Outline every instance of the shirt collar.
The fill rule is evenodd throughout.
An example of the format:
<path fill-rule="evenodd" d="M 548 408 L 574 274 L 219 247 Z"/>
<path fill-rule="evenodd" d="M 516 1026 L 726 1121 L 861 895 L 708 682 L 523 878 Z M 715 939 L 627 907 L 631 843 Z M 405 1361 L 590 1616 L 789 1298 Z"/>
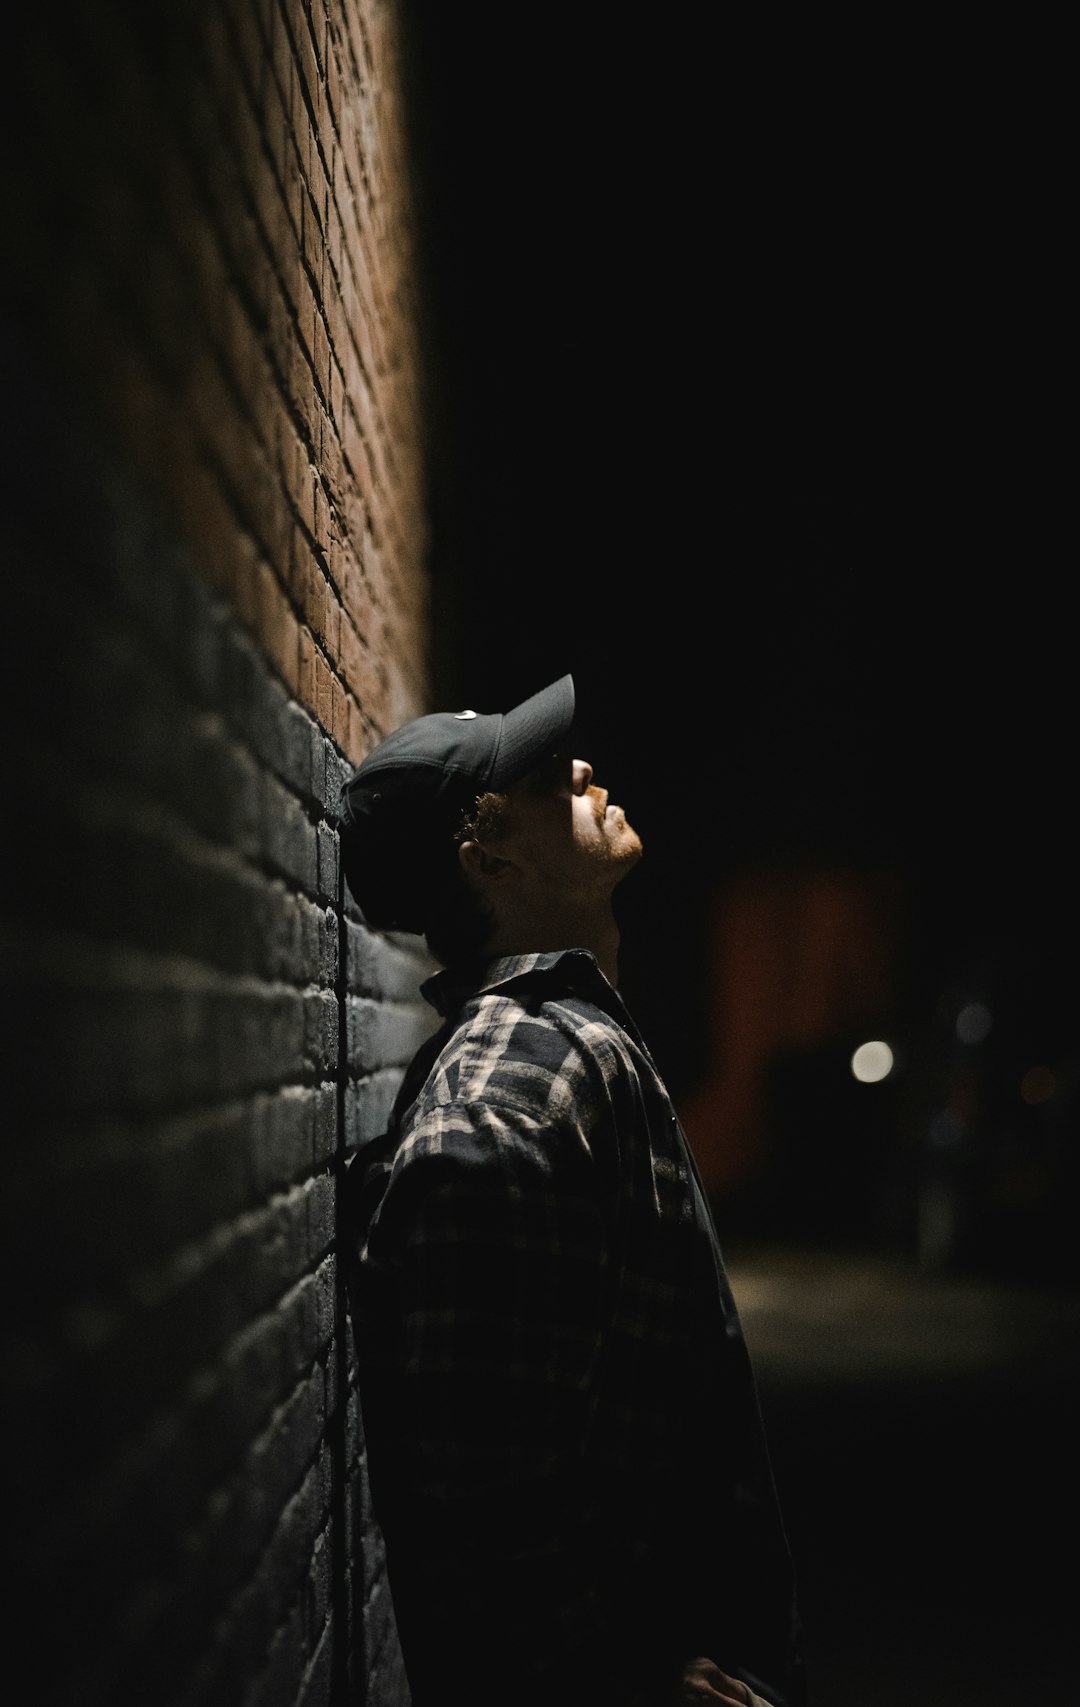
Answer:
<path fill-rule="evenodd" d="M 421 994 L 444 1017 L 449 1017 L 473 996 L 507 991 L 522 982 L 530 983 L 548 978 L 568 989 L 575 988 L 609 1001 L 614 992 L 590 950 L 568 949 L 556 952 L 506 956 L 465 966 L 449 967 L 429 978 L 421 987 Z"/>

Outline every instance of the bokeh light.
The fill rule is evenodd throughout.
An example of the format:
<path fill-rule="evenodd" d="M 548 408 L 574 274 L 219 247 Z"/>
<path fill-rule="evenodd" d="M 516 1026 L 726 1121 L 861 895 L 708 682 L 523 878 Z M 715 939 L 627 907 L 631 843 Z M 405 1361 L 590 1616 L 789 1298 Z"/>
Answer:
<path fill-rule="evenodd" d="M 872 1040 L 861 1044 L 855 1051 L 851 1059 L 851 1072 L 858 1081 L 865 1083 L 879 1082 L 888 1076 L 893 1067 L 894 1059 L 892 1050 L 886 1042 L 879 1040 Z"/>
<path fill-rule="evenodd" d="M 1036 1065 L 1026 1071 L 1021 1080 L 1020 1093 L 1022 1100 L 1030 1106 L 1039 1106 L 1051 1100 L 1057 1088 L 1056 1078 L 1052 1070 L 1043 1065 Z"/>
<path fill-rule="evenodd" d="M 957 1038 L 963 1043 L 974 1045 L 984 1041 L 992 1026 L 992 1014 L 985 1004 L 978 1002 L 969 1002 L 962 1007 L 957 1017 L 955 1026 Z"/>

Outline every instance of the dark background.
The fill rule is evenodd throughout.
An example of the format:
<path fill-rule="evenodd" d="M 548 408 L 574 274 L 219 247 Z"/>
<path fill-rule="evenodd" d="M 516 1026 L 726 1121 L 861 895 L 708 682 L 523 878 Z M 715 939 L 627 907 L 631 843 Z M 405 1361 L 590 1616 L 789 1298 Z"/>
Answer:
<path fill-rule="evenodd" d="M 433 520 L 440 702 L 501 710 L 570 668 L 579 688 L 581 749 L 645 838 L 646 857 L 621 892 L 623 985 L 677 1097 L 692 1089 L 708 1058 L 708 901 L 740 875 L 819 872 L 890 875 L 899 948 L 886 1023 L 899 1063 L 873 1133 L 853 1121 L 843 1041 L 773 1074 L 773 1117 L 802 1120 L 807 1159 L 762 1219 L 734 1200 L 718 1216 L 757 1368 L 808 1621 L 814 1699 L 829 1707 L 1069 1699 L 1078 1379 L 1075 1347 L 1078 1051 L 1072 480 L 1067 477 L 1066 283 L 1060 43 L 980 16 L 977 33 L 897 14 L 839 22 L 708 9 L 645 15 L 448 7 L 412 6 L 417 154 L 429 334 L 436 352 Z M 953 1234 L 923 1250 L 919 1203 L 928 1190 L 951 1204 Z M 1036 1061 L 1052 1069 L 1058 1090 L 1046 1106 L 1023 1106 L 1016 1085 Z M 983 1046 L 957 1043 L 956 1014 L 975 999 L 995 1016 Z M 851 1163 L 870 1138 L 890 1163 L 854 1190 Z M 953 1142 L 943 1108 L 975 1109 L 963 1143 Z M 775 1238 L 810 1251 L 810 1266 L 777 1264 Z"/>
<path fill-rule="evenodd" d="M 1071 566 L 1063 430 L 1060 116 L 1050 43 L 981 31 L 979 40 L 805 21 L 603 20 L 589 9 L 555 15 L 420 5 L 411 9 L 423 283 L 435 368 L 432 508 L 440 701 L 501 710 L 569 668 L 577 679 L 583 752 L 646 839 L 646 858 L 623 892 L 623 981 L 676 1089 L 693 1081 L 703 1055 L 704 906 L 731 872 L 812 868 L 893 872 L 904 914 L 894 1030 L 913 1041 L 951 979 L 992 992 L 1000 1049 L 1010 1024 L 1019 1053 L 1063 1060 L 1077 1021 Z"/>

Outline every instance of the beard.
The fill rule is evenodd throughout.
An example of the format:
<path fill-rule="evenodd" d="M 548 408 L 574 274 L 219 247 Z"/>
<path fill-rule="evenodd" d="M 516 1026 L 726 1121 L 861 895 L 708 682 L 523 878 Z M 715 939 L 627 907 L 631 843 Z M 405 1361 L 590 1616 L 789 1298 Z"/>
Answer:
<path fill-rule="evenodd" d="M 610 818 L 600 813 L 597 820 L 602 835 L 587 848 L 588 856 L 594 867 L 597 878 L 611 888 L 623 880 L 643 856 L 643 845 L 639 835 L 628 822 L 621 807 L 613 807 Z"/>

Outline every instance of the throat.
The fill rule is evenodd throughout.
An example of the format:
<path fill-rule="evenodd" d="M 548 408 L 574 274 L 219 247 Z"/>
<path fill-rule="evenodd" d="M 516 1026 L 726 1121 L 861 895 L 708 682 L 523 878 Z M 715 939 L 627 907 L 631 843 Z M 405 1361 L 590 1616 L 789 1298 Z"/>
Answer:
<path fill-rule="evenodd" d="M 492 957 L 557 952 L 569 949 L 583 949 L 592 953 L 602 971 L 613 987 L 617 986 L 620 932 L 609 904 L 603 907 L 540 909 L 527 918 L 500 921 L 485 947 Z"/>

